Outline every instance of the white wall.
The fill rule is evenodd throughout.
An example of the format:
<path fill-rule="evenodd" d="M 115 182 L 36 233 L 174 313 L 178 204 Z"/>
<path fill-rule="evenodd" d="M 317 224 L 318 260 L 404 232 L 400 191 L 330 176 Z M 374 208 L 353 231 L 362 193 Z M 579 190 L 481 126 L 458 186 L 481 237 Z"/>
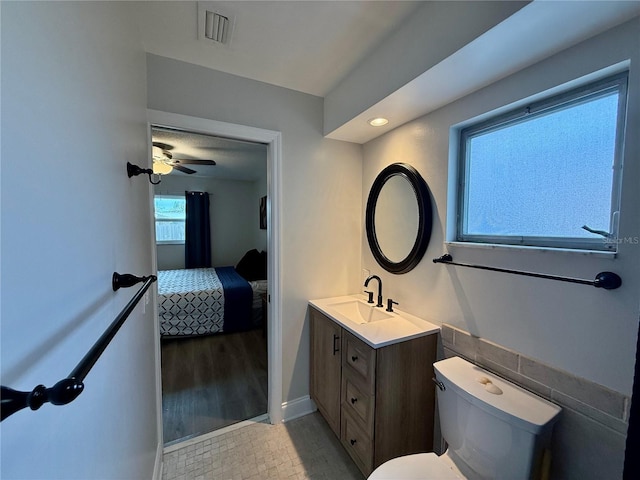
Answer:
<path fill-rule="evenodd" d="M 117 2 L 92 3 L 2 2 L 2 182 L 1 186 L 2 214 L 2 309 L 1 368 L 3 385 L 30 392 L 39 383 L 49 386 L 66 377 L 138 289 L 111 290 L 111 278 L 113 271 L 143 275 L 151 273 L 149 187 L 146 178 L 126 178 L 126 161 L 144 166 L 147 156 L 145 58 L 126 4 Z M 115 479 L 152 478 L 157 445 L 154 320 L 150 309 L 139 304 L 85 380 L 85 391 L 69 406 L 44 405 L 39 411 L 22 410 L 1 423 L 1 478 Z"/>
<path fill-rule="evenodd" d="M 640 192 L 636 186 L 640 175 L 640 152 L 637 133 L 640 129 L 640 55 L 638 41 L 640 37 L 640 19 L 636 19 L 565 51 L 378 138 L 364 145 L 363 204 L 376 175 L 387 165 L 394 162 L 407 162 L 417 168 L 429 185 L 434 202 L 433 235 L 424 259 L 415 270 L 405 275 L 395 276 L 382 271 L 370 254 L 364 232 L 362 237 L 363 253 L 362 266 L 383 277 L 386 295 L 398 300 L 400 308 L 438 323 L 445 322 L 549 364 L 628 395 L 631 391 L 637 334 L 640 284 L 640 245 L 621 243 L 617 259 L 611 259 L 553 252 L 530 252 L 450 247 L 444 245 L 446 226 L 450 144 L 455 142 L 449 129 L 456 124 L 627 59 L 631 59 L 627 131 L 620 228 L 620 236 L 637 239 L 640 232 Z M 590 279 L 601 271 L 615 271 L 623 278 L 623 286 L 613 292 L 585 286 L 435 264 L 430 260 L 450 251 L 456 261 Z"/>
<path fill-rule="evenodd" d="M 281 246 L 283 378 L 283 401 L 308 396 L 309 348 L 307 305 L 309 299 L 341 295 L 358 287 L 361 250 L 360 239 L 362 225 L 361 190 L 361 146 L 348 143 L 324 139 L 322 135 L 322 99 L 309 95 L 154 55 L 147 55 L 148 108 L 282 132 L 282 187 Z"/>
<path fill-rule="evenodd" d="M 162 177 L 161 183 L 155 186 L 155 194 L 184 195 L 184 191 L 204 191 L 210 194 L 210 217 L 212 266 L 235 266 L 247 251 L 253 249 L 264 249 L 265 243 L 258 238 L 256 233 L 259 229 L 259 201 L 256 197 L 256 190 L 266 191 L 266 177 L 262 187 L 258 187 L 255 182 L 218 179 L 203 177 L 170 175 Z M 158 269 L 184 269 L 184 244 L 179 245 L 157 245 L 157 253 Z M 266 155 L 265 157 L 265 173 L 266 171 Z"/>

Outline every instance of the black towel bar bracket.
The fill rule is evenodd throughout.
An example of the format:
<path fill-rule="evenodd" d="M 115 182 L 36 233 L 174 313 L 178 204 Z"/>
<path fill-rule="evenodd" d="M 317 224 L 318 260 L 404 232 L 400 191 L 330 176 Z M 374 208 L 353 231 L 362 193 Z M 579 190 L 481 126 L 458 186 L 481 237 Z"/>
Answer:
<path fill-rule="evenodd" d="M 589 280 L 567 277 L 507 269 L 485 266 L 469 264 L 454 262 L 451 254 L 445 254 L 440 257 L 433 259 L 433 263 L 441 263 L 445 264 L 472 268 L 520 275 L 554 280 L 573 283 L 588 285 L 609 290 L 616 289 L 622 285 L 622 278 L 615 273 L 611 272 L 599 272 L 594 280 Z"/>
<path fill-rule="evenodd" d="M 142 286 L 102 335 L 68 376 L 68 377 L 58 382 L 52 387 L 48 388 L 43 385 L 38 385 L 30 392 L 18 391 L 4 386 L 0 386 L 0 411 L 1 421 L 18 411 L 28 407 L 32 410 L 37 410 L 45 403 L 49 402 L 55 405 L 65 405 L 71 402 L 81 394 L 84 389 L 84 379 L 135 307 L 153 282 L 157 280 L 156 276 L 137 277 L 130 274 L 122 274 L 114 273 L 112 279 L 112 287 L 114 291 L 124 287 L 130 287 L 141 282 L 145 282 Z"/>
<path fill-rule="evenodd" d="M 128 288 L 138 283 L 144 282 L 153 277 L 155 282 L 155 277 L 153 276 L 140 277 L 129 274 L 120 274 L 114 271 L 112 278 L 112 288 L 114 292 L 121 288 Z"/>

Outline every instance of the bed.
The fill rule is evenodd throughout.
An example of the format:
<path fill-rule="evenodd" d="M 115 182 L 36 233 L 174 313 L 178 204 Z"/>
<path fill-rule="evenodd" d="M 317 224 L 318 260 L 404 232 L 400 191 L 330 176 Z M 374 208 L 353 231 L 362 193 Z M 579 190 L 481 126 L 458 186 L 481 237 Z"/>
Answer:
<path fill-rule="evenodd" d="M 262 294 L 267 292 L 267 280 L 246 280 L 233 266 L 224 267 L 158 271 L 158 299 L 160 332 L 163 337 L 182 337 L 243 331 L 258 327 L 262 324 Z"/>

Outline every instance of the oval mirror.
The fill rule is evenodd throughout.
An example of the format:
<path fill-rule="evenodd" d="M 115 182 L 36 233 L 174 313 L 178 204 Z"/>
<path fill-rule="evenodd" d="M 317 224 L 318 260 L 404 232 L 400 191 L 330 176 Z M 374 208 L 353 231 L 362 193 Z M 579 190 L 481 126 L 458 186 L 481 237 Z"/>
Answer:
<path fill-rule="evenodd" d="M 406 273 L 415 267 L 423 257 L 430 239 L 432 226 L 432 207 L 427 184 L 413 167 L 407 164 L 395 163 L 385 168 L 374 181 L 368 199 L 366 210 L 366 230 L 368 242 L 372 253 L 377 262 L 387 271 L 397 274 Z"/>

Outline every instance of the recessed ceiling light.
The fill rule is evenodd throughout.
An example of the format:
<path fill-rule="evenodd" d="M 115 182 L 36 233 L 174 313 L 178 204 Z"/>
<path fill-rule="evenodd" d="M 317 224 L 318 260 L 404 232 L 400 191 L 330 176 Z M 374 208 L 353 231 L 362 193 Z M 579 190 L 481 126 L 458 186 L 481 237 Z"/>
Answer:
<path fill-rule="evenodd" d="M 369 120 L 368 123 L 372 126 L 376 127 L 381 126 L 388 124 L 389 120 L 383 117 L 377 117 Z"/>

